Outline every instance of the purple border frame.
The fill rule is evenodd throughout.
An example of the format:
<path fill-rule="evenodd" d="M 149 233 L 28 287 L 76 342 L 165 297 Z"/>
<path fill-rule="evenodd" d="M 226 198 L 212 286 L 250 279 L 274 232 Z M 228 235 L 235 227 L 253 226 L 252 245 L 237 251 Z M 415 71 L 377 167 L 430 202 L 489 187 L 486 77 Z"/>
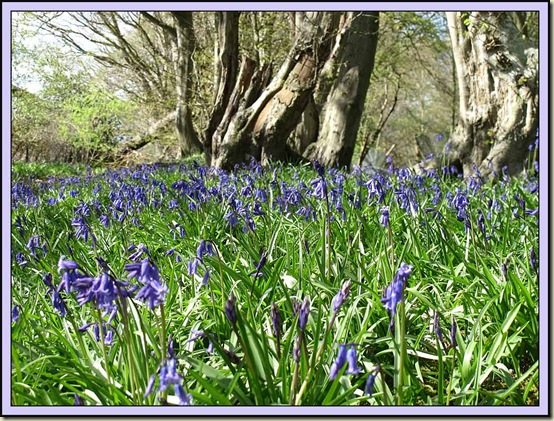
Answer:
<path fill-rule="evenodd" d="M 329 3 L 259 3 L 255 2 L 227 3 L 223 2 L 153 3 L 114 2 L 106 3 L 69 3 L 57 2 L 27 3 L 2 2 L 2 115 L 4 123 L 2 133 L 2 238 L 3 242 L 2 271 L 2 414 L 6 416 L 69 415 L 123 416 L 140 415 L 223 416 L 227 415 L 316 416 L 345 416 L 398 415 L 441 416 L 467 415 L 526 416 L 549 415 L 549 302 L 548 268 L 549 248 L 548 239 L 549 195 L 549 176 L 543 175 L 539 187 L 539 194 L 541 210 L 539 214 L 539 259 L 544 262 L 540 277 L 539 320 L 544 334 L 538 339 L 541 358 L 539 372 L 539 406 L 519 407 L 369 407 L 279 407 L 275 406 L 245 407 L 64 407 L 45 406 L 33 407 L 12 406 L 10 401 L 11 389 L 10 384 L 11 348 L 10 344 L 11 252 L 10 196 L 11 186 L 11 143 L 10 139 L 11 81 L 11 12 L 35 10 L 173 10 L 177 9 L 205 11 L 226 10 L 258 10 L 262 11 L 297 10 L 351 10 L 414 11 L 437 10 L 441 11 L 464 10 L 530 10 L 539 11 L 540 46 L 539 53 L 540 72 L 539 77 L 539 104 L 542 120 L 546 121 L 549 112 L 548 93 L 548 33 L 549 25 L 548 12 L 549 2 L 494 3 L 488 2 L 447 2 L 425 3 L 419 2 L 369 3 L 361 2 Z M 541 128 L 540 155 L 545 161 L 548 156 L 548 125 L 538 123 Z M 541 164 L 543 171 L 549 166 Z"/>

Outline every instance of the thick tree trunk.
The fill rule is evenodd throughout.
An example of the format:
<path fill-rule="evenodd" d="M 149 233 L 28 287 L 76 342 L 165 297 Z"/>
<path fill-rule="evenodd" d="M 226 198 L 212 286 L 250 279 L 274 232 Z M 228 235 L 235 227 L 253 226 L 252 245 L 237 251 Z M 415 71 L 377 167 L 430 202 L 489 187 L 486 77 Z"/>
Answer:
<path fill-rule="evenodd" d="M 448 158 L 451 163 L 463 166 L 464 174 L 469 177 L 473 163 L 477 165 L 481 173 L 486 176 L 493 171 L 500 173 L 505 165 L 511 174 L 521 171 L 528 147 L 535 139 L 538 122 L 538 51 L 528 40 L 523 38 L 506 12 L 474 12 L 470 13 L 446 12 L 456 67 L 459 98 L 459 120 L 451 140 L 451 151 Z"/>
<path fill-rule="evenodd" d="M 297 13 L 297 35 L 292 50 L 295 63 L 292 69 L 283 79 L 282 87 L 261 112 L 254 127 L 254 139 L 262 148 L 262 163 L 267 163 L 271 161 L 296 160 L 302 158 L 285 141 L 301 120 L 303 112 L 310 103 L 321 70 L 330 53 L 332 45 L 332 35 L 338 26 L 340 14 L 336 13 L 311 12 L 301 14 Z"/>
<path fill-rule="evenodd" d="M 331 88 L 326 102 L 323 122 L 318 142 L 309 145 L 303 156 L 311 160 L 317 160 L 327 166 L 350 166 L 362 113 L 373 67 L 378 36 L 378 22 L 379 12 L 373 12 L 363 13 L 349 12 L 346 17 L 344 32 L 337 50 L 338 73 Z"/>
<path fill-rule="evenodd" d="M 222 119 L 212 138 L 211 160 L 206 162 L 213 166 L 229 169 L 235 164 L 246 161 L 249 155 L 259 159 L 259 155 L 252 151 L 252 145 L 250 133 L 247 129 L 252 125 L 251 118 L 253 113 L 252 104 L 266 87 L 272 75 L 272 67 L 268 63 L 256 71 L 257 62 L 245 57 L 242 63 L 234 88 Z"/>
<path fill-rule="evenodd" d="M 263 163 L 273 160 L 283 160 L 295 154 L 287 146 L 286 140 L 299 121 L 313 91 L 321 65 L 328 56 L 330 35 L 336 26 L 338 14 L 330 12 L 308 12 L 307 17 L 297 29 L 298 33 L 290 53 L 277 75 L 253 103 L 249 104 L 250 100 L 242 101 L 235 113 L 229 112 L 222 120 L 214 138 L 212 162 L 214 166 L 228 168 L 247 159 L 249 155 L 261 159 Z M 252 80 L 245 94 L 254 99 L 253 92 L 260 87 L 267 76 L 268 70 L 260 69 Z M 240 80 L 246 81 L 240 77 L 235 91 L 239 91 Z"/>
<path fill-rule="evenodd" d="M 226 106 L 229 102 L 237 78 L 239 62 L 239 16 L 240 12 L 216 12 L 217 35 L 215 52 L 216 72 L 216 78 L 214 88 L 215 93 L 213 107 L 208 125 L 204 135 L 204 149 L 207 164 L 211 162 L 212 144 L 212 138 L 225 113 Z"/>
<path fill-rule="evenodd" d="M 171 12 L 175 19 L 176 39 L 176 93 L 177 97 L 176 114 L 176 127 L 178 139 L 181 147 L 182 156 L 186 156 L 194 152 L 202 150 L 202 145 L 194 128 L 192 121 L 192 114 L 189 106 L 189 102 L 191 97 L 192 75 L 193 69 L 192 54 L 195 47 L 192 12 L 184 11 L 180 12 Z"/>

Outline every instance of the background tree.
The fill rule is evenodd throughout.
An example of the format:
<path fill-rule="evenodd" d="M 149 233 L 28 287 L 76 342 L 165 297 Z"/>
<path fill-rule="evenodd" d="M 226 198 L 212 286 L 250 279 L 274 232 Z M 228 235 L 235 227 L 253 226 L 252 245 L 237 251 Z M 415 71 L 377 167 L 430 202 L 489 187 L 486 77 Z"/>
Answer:
<path fill-rule="evenodd" d="M 381 12 L 380 17 L 379 40 L 373 72 L 358 138 L 358 149 L 355 153 L 356 161 L 361 165 L 367 152 L 371 150 L 378 150 L 382 156 L 389 155 L 397 165 L 413 165 L 429 152 L 438 152 L 445 142 L 436 142 L 436 135 L 440 133 L 448 134 L 452 128 L 452 115 L 457 109 L 451 50 L 444 13 L 428 12 Z M 433 150 L 424 153 L 416 140 L 430 139 Z"/>
<path fill-rule="evenodd" d="M 350 12 L 344 15 L 344 23 L 331 58 L 334 75 L 323 75 L 333 81 L 324 106 L 324 116 L 322 120 L 321 133 L 317 142 L 309 145 L 304 154 L 308 160 L 317 160 L 327 166 L 349 167 L 351 162 L 361 118 L 373 68 L 378 36 L 379 18 L 379 12 L 360 13 L 356 12 Z"/>
<path fill-rule="evenodd" d="M 228 167 L 248 159 L 279 160 L 319 159 L 328 165 L 347 166 L 351 161 L 361 163 L 367 151 L 376 148 L 392 157 L 397 165 L 411 165 L 442 149 L 452 131 L 450 163 L 468 166 L 474 161 L 497 170 L 506 164 L 515 171 L 522 165 L 506 161 L 507 156 L 521 162 L 525 158 L 510 152 L 516 144 L 520 154 L 525 154 L 529 138 L 523 132 L 536 133 L 536 57 L 537 15 L 516 12 L 451 14 L 449 26 L 445 14 L 434 12 L 381 12 L 378 17 L 378 31 L 368 30 L 377 25 L 377 13 L 299 12 L 53 12 L 16 13 L 38 36 L 27 36 L 20 26 L 14 29 L 14 68 L 22 69 L 14 80 L 14 134 L 17 156 L 33 159 L 43 132 L 62 148 L 86 148 L 66 156 L 72 159 L 107 159 L 110 150 L 125 154 L 129 161 L 146 158 L 146 144 L 179 145 L 170 155 L 173 160 L 204 148 L 207 163 Z M 29 96 L 25 76 L 40 74 L 42 89 Z M 55 39 L 39 49 L 25 47 L 30 39 L 47 39 Z M 439 133 L 446 135 L 441 143 L 434 140 Z M 512 135 L 525 141 L 504 141 Z M 32 61 L 35 70 L 24 69 Z M 340 93 L 351 96 L 345 103 Z M 118 118 L 102 114 L 105 109 Z M 518 101 L 524 105 L 509 106 Z"/>
<path fill-rule="evenodd" d="M 506 165 L 510 173 L 520 172 L 530 144 L 536 140 L 538 121 L 538 50 L 528 35 L 527 28 L 536 27 L 537 13 L 524 12 L 513 14 L 505 12 L 447 12 L 447 17 L 456 67 L 459 98 L 459 121 L 451 141 L 452 147 L 449 157 L 450 162 L 460 164 L 467 176 L 473 164 L 477 165 L 484 176 L 494 171 L 499 174 Z"/>

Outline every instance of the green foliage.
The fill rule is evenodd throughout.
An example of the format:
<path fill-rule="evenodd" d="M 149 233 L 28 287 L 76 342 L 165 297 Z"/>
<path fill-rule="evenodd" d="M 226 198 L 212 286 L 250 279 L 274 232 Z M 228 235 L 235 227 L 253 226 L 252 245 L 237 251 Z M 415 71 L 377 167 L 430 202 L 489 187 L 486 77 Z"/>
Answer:
<path fill-rule="evenodd" d="M 174 340 L 179 374 L 196 405 L 382 405 L 524 405 L 536 402 L 538 382 L 538 272 L 529 259 L 529 249 L 538 250 L 538 217 L 523 212 L 519 196 L 528 211 L 538 207 L 538 195 L 530 191 L 537 178 L 529 174 L 492 184 L 431 175 L 421 177 L 406 171 L 384 176 L 382 203 L 368 193 L 369 174 L 325 173 L 330 194 L 339 195 L 343 211 L 315 197 L 307 187 L 318 175 L 308 167 L 278 166 L 264 169 L 255 167 L 230 174 L 192 165 L 165 166 L 153 165 L 54 180 L 27 191 L 21 183 L 12 189 L 12 304 L 20 306 L 20 317 L 12 326 L 12 405 L 72 405 L 75 392 L 89 405 L 158 405 L 161 400 L 144 394 L 149 380 L 166 357 L 169 334 Z M 144 243 L 168 290 L 164 305 L 151 310 L 133 295 L 126 307 L 122 302 L 114 322 L 114 343 L 105 347 L 90 331 L 78 332 L 81 325 L 101 319 L 92 303 L 78 304 L 75 293 L 61 292 L 69 313 L 63 318 L 52 307 L 51 296 L 41 278 L 51 272 L 56 287 L 62 280 L 57 268 L 60 255 L 78 262 L 81 271 L 94 277 L 102 272 L 97 257 L 105 260 L 116 279 L 126 279 L 125 264 L 130 263 L 130 246 Z M 390 316 L 380 301 L 401 261 L 414 266 L 398 309 L 395 335 L 390 333 Z M 344 368 L 333 381 L 328 372 L 337 354 L 337 344 L 356 343 L 361 374 L 347 375 Z M 265 214 L 252 216 L 256 229 L 247 229 L 245 212 L 237 212 L 238 226 L 228 226 L 227 219 L 237 205 L 230 196 L 251 207 L 257 201 Z M 293 301 L 310 298 L 310 310 L 305 331 L 301 333 Z M 461 192 L 467 193 L 469 225 L 460 220 L 451 198 Z M 209 240 L 214 252 L 203 255 L 196 274 L 189 274 L 188 263 L 198 256 L 200 240 Z M 72 222 L 79 215 L 83 215 L 95 240 L 76 237 Z M 350 293 L 340 310 L 333 316 L 333 299 L 346 280 L 351 281 Z M 274 302 L 283 316 L 282 335 L 278 341 L 273 332 L 271 309 Z M 224 309 L 231 292 L 236 296 L 237 325 L 233 328 Z M 405 207 L 396 193 L 412 187 L 418 208 Z M 380 369 L 371 398 L 364 393 L 365 380 L 379 363 Z M 252 276 L 263 250 L 268 254 L 261 277 Z M 314 208 L 316 220 L 306 219 L 296 211 L 307 204 Z M 389 231 L 380 224 L 382 206 L 390 207 Z M 32 252 L 27 244 L 35 234 L 46 247 Z M 477 208 L 491 215 L 484 220 L 485 235 L 478 227 Z M 283 201 L 295 198 L 291 188 L 300 192 L 300 203 L 283 208 Z M 457 321 L 456 346 L 451 346 L 449 335 L 452 320 Z M 435 312 L 445 342 L 439 340 L 432 325 Z M 299 361 L 292 360 L 298 336 L 302 336 Z M 177 404 L 171 388 L 159 397 Z M 268 201 L 259 201 L 254 189 L 264 190 Z M 196 329 L 206 335 L 189 342 Z M 102 225 L 100 215 L 109 216 L 109 227 Z M 206 270 L 211 272 L 206 286 L 201 283 Z M 85 203 L 90 209 L 90 215 L 78 211 Z M 213 353 L 206 352 L 212 341 Z"/>
<path fill-rule="evenodd" d="M 73 96 L 63 103 L 63 114 L 67 117 L 60 123 L 60 136 L 78 149 L 88 150 L 100 158 L 110 152 L 117 143 L 117 135 L 121 136 L 122 120 L 129 114 L 130 108 L 128 103 L 112 95 L 107 94 L 96 87 L 90 86 L 85 92 Z"/>

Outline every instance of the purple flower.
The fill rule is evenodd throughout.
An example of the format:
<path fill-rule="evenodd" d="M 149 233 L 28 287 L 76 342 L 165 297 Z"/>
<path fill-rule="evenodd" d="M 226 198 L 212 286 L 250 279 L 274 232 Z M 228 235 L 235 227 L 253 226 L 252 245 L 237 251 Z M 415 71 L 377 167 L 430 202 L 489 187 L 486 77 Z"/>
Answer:
<path fill-rule="evenodd" d="M 161 284 L 158 280 L 151 278 L 139 291 L 136 296 L 137 299 L 144 301 L 148 301 L 148 307 L 152 310 L 157 306 L 163 303 L 165 299 L 165 295 L 168 291 L 167 286 Z"/>
<path fill-rule="evenodd" d="M 396 313 L 396 308 L 399 302 L 403 300 L 403 292 L 408 279 L 412 272 L 412 266 L 402 262 L 397 272 L 390 285 L 386 288 L 385 293 L 381 300 L 387 311 L 391 313 L 391 327 L 393 327 L 393 320 Z"/>
<path fill-rule="evenodd" d="M 76 393 L 74 393 L 74 405 L 77 406 L 84 406 L 84 402 L 81 396 Z"/>
<path fill-rule="evenodd" d="M 324 178 L 325 172 L 323 165 L 321 165 L 317 160 L 312 162 L 312 164 L 317 173 L 318 173 L 319 177 Z"/>
<path fill-rule="evenodd" d="M 339 345 L 339 349 L 337 357 L 333 363 L 332 364 L 330 370 L 330 380 L 334 380 L 339 372 L 347 361 L 347 346 L 345 345 Z"/>
<path fill-rule="evenodd" d="M 457 325 L 455 320 L 454 317 L 455 316 L 452 316 L 451 321 L 451 329 L 450 334 L 451 348 L 456 348 L 457 345 L 456 340 Z"/>
<path fill-rule="evenodd" d="M 144 285 L 137 294 L 136 298 L 143 301 L 148 301 L 149 308 L 152 310 L 157 306 L 163 303 L 165 299 L 165 295 L 168 291 L 167 286 L 163 285 L 160 280 L 158 268 L 156 266 L 149 258 L 145 258 L 141 263 L 125 264 L 125 270 L 129 271 L 128 278 L 135 277 Z"/>
<path fill-rule="evenodd" d="M 213 245 L 209 242 L 205 240 L 201 240 L 200 244 L 197 249 L 197 256 L 196 254 L 197 259 L 202 260 L 202 258 L 206 255 L 210 256 L 214 256 L 215 255 L 213 247 Z"/>
<path fill-rule="evenodd" d="M 228 319 L 231 323 L 233 327 L 233 329 L 236 325 L 237 319 L 236 308 L 235 304 L 236 302 L 236 298 L 235 296 L 232 292 L 225 305 L 225 313 Z"/>
<path fill-rule="evenodd" d="M 179 400 L 179 405 L 192 405 L 192 395 L 186 393 L 182 385 L 183 379 L 181 375 L 177 371 L 177 360 L 172 356 L 168 359 L 163 361 L 163 363 L 159 370 L 158 374 L 159 384 L 157 392 L 162 392 L 172 385 L 175 393 Z M 154 373 L 149 379 L 144 396 L 145 398 L 153 392 L 156 378 Z"/>
<path fill-rule="evenodd" d="M 307 324 L 309 314 L 310 310 L 310 303 L 308 297 L 305 297 L 299 310 L 299 314 L 298 325 L 301 331 L 304 331 Z"/>
<path fill-rule="evenodd" d="M 439 320 L 439 316 L 437 311 L 435 311 L 433 327 L 434 327 L 435 334 L 437 335 L 438 339 L 442 341 L 443 337 L 442 333 L 440 329 Z"/>
<path fill-rule="evenodd" d="M 315 178 L 317 179 L 313 179 L 310 183 L 313 189 L 314 189 L 312 195 L 322 200 L 326 198 L 327 196 L 327 183 L 325 179 L 323 178 Z"/>
<path fill-rule="evenodd" d="M 189 275 L 197 274 L 197 270 L 199 262 L 200 262 L 198 258 L 195 257 L 193 260 L 188 262 L 187 266 Z"/>
<path fill-rule="evenodd" d="M 79 268 L 79 265 L 75 262 L 71 260 L 63 260 L 65 256 L 61 256 L 58 263 L 58 267 L 59 271 L 64 270 L 73 270 Z"/>
<path fill-rule="evenodd" d="M 30 251 L 32 256 L 36 258 L 37 258 L 37 256 L 35 250 L 40 247 L 40 237 L 39 235 L 35 235 L 30 238 L 27 244 L 27 247 Z"/>
<path fill-rule="evenodd" d="M 274 336 L 278 338 L 281 336 L 282 332 L 282 325 L 283 323 L 281 314 L 278 307 L 276 303 L 272 303 L 271 312 L 272 324 L 273 328 Z"/>
<path fill-rule="evenodd" d="M 14 323 L 15 323 L 18 321 L 19 317 L 19 307 L 18 305 L 14 305 L 12 308 L 11 318 L 11 322 Z"/>
<path fill-rule="evenodd" d="M 109 226 L 109 217 L 106 215 L 104 214 L 99 217 L 99 222 L 106 228 L 110 227 Z"/>
<path fill-rule="evenodd" d="M 23 268 L 28 264 L 28 261 L 25 260 L 25 256 L 20 252 L 18 252 L 15 257 L 18 264 Z"/>
<path fill-rule="evenodd" d="M 85 218 L 83 216 L 79 216 L 79 217 L 72 219 L 72 225 L 76 228 L 76 232 L 75 234 L 77 239 L 82 238 L 85 242 L 88 241 L 89 236 L 90 232 L 90 229 L 86 222 Z M 94 236 L 92 236 L 93 242 L 95 241 Z"/>
<path fill-rule="evenodd" d="M 357 353 L 354 346 L 352 345 L 351 345 L 346 354 L 346 359 L 348 362 L 349 367 L 346 371 L 346 374 L 354 375 L 358 374 L 362 371 L 361 370 L 357 365 Z"/>
<path fill-rule="evenodd" d="M 532 246 L 530 250 L 529 257 L 529 261 L 532 268 L 537 272 L 538 268 L 536 256 L 536 253 L 534 247 Z"/>
<path fill-rule="evenodd" d="M 267 258 L 267 254 L 264 250 L 261 255 L 259 262 L 256 263 L 256 270 L 249 274 L 252 276 L 257 277 L 263 276 L 263 274 L 261 271 L 263 268 L 266 262 Z"/>
<path fill-rule="evenodd" d="M 202 284 L 203 286 L 207 286 L 208 285 L 208 281 L 209 279 L 210 273 L 209 269 L 206 269 L 204 275 L 202 279 Z"/>
<path fill-rule="evenodd" d="M 332 305 L 333 313 L 337 313 L 343 305 L 344 301 L 348 296 L 350 292 L 350 287 L 351 283 L 348 279 L 348 281 L 345 281 L 341 289 L 332 300 Z"/>
<path fill-rule="evenodd" d="M 388 227 L 389 223 L 389 207 L 385 206 L 381 208 L 381 215 L 380 222 L 384 227 Z"/>
<path fill-rule="evenodd" d="M 174 390 L 176 395 L 179 399 L 179 405 L 182 406 L 189 406 L 193 405 L 193 399 L 192 394 L 188 393 L 189 394 L 185 393 L 185 392 L 181 384 L 177 384 L 174 386 Z"/>
<path fill-rule="evenodd" d="M 369 376 L 368 376 L 365 387 L 365 394 L 366 394 L 370 397 L 372 397 L 375 381 L 380 369 L 379 365 L 377 365 Z"/>
<path fill-rule="evenodd" d="M 131 244 L 128 249 L 128 251 L 135 251 L 129 256 L 129 260 L 136 261 L 141 258 L 143 254 L 150 255 L 149 251 L 145 245 L 141 243 L 136 248 L 135 246 Z"/>
<path fill-rule="evenodd" d="M 483 212 L 479 209 L 477 209 L 478 216 L 477 221 L 477 225 L 483 236 L 488 240 L 489 238 L 486 234 L 485 220 Z"/>
<path fill-rule="evenodd" d="M 58 291 L 54 289 L 52 297 L 52 304 L 55 309 L 59 312 L 61 316 L 66 316 L 67 312 L 65 304 L 63 300 L 60 296 Z"/>

